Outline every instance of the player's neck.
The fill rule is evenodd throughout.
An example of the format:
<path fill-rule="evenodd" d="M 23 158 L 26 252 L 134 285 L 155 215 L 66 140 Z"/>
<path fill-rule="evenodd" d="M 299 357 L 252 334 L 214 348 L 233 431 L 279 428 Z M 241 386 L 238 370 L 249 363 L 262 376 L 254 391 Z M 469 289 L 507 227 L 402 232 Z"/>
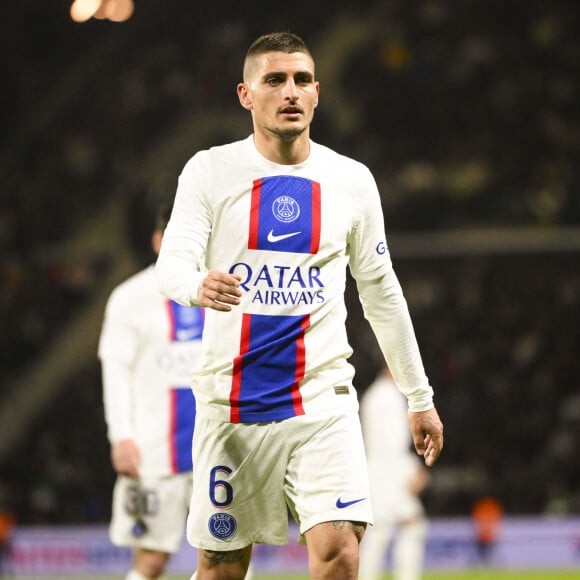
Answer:
<path fill-rule="evenodd" d="M 287 139 L 274 135 L 265 135 L 259 132 L 255 132 L 254 137 L 254 143 L 259 153 L 268 160 L 274 163 L 284 165 L 296 165 L 305 161 L 308 157 L 310 153 L 310 147 L 309 132 L 305 131 L 294 139 Z"/>

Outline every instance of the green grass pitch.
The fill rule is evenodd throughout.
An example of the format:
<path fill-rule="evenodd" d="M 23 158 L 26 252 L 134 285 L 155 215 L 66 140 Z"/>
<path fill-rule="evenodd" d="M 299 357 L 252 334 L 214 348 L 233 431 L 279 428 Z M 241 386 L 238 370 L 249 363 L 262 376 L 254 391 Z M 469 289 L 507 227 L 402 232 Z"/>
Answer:
<path fill-rule="evenodd" d="M 424 580 L 578 580 L 580 577 L 580 570 L 560 571 L 524 571 L 510 572 L 494 570 L 480 571 L 466 571 L 442 573 L 424 573 Z M 307 580 L 308 576 L 304 575 L 276 576 L 264 576 L 256 574 L 255 580 Z M 385 574 L 381 580 L 392 580 L 392 576 Z M 177 580 L 190 580 L 188 579 L 174 579 Z"/>
<path fill-rule="evenodd" d="M 580 577 L 580 571 L 528 571 L 506 572 L 495 570 L 489 570 L 487 571 L 466 571 L 443 573 L 424 573 L 424 580 L 578 580 Z M 256 574 L 255 580 L 308 580 L 308 576 L 304 575 L 271 575 L 269 576 Z M 381 580 L 392 580 L 392 576 L 385 574 Z M 176 580 L 190 580 L 184 578 Z"/>
<path fill-rule="evenodd" d="M 539 571 L 526 570 L 522 571 L 503 571 L 492 569 L 488 570 L 480 570 L 449 572 L 424 573 L 423 580 L 578 580 L 580 576 L 580 570 L 555 571 L 551 570 Z M 303 574 L 291 575 L 266 575 L 257 573 L 253 580 L 308 580 L 308 576 Z M 119 576 L 84 576 L 74 580 L 118 580 Z M 189 580 L 191 576 L 175 575 L 170 575 L 167 580 Z M 20 580 L 57 580 L 47 577 L 19 577 Z M 385 574 L 381 580 L 392 580 L 392 576 Z M 71 580 L 73 577 L 66 577 Z"/>
<path fill-rule="evenodd" d="M 578 580 L 580 576 L 580 570 L 554 571 L 555 570 L 535 571 L 528 570 L 520 571 L 505 571 L 490 569 L 488 570 L 479 570 L 451 572 L 433 572 L 424 574 L 423 580 Z M 19 576 L 18 580 L 119 580 L 123 575 L 107 575 L 59 576 L 59 578 L 48 576 Z M 286 575 L 268 575 L 256 573 L 254 580 L 308 580 L 308 576 L 304 574 Z M 169 575 L 167 580 L 190 580 L 190 575 Z M 392 580 L 392 576 L 385 574 L 381 580 Z"/>

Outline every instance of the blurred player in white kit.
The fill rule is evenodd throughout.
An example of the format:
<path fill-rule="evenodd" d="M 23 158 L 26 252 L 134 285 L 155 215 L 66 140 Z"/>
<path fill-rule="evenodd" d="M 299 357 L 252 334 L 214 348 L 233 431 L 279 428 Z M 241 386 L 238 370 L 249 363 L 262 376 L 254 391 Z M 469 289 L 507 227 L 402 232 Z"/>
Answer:
<path fill-rule="evenodd" d="M 204 314 L 203 308 L 181 306 L 163 296 L 158 289 L 153 266 L 149 266 L 116 287 L 108 299 L 98 352 L 101 361 L 105 414 L 112 453 L 112 464 L 118 476 L 113 495 L 113 512 L 110 528 L 110 538 L 115 545 L 131 547 L 133 551 L 133 567 L 126 576 L 126 580 L 156 580 L 162 578 L 172 553 L 177 552 L 181 546 L 190 500 L 192 480 L 191 444 L 195 419 L 195 400 L 190 386 L 192 369 L 197 365 L 200 354 Z M 153 250 L 158 253 L 164 229 L 169 216 L 170 207 L 160 207 L 152 237 Z"/>
<path fill-rule="evenodd" d="M 362 396 L 360 412 L 369 471 L 374 521 L 374 526 L 369 526 L 361 547 L 360 580 L 379 580 L 382 576 L 384 559 L 390 544 L 393 543 L 393 576 L 395 580 L 417 580 L 421 578 L 427 529 L 427 519 L 419 496 L 428 483 L 428 474 L 411 447 L 412 440 L 407 418 L 407 401 L 397 387 L 387 367 L 384 367 Z"/>

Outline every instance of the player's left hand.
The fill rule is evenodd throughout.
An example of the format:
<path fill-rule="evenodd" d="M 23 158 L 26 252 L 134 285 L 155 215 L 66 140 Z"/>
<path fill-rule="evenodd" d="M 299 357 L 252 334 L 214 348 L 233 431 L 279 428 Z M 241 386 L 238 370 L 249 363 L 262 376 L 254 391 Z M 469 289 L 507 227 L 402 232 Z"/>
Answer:
<path fill-rule="evenodd" d="M 140 475 L 138 471 L 141 461 L 140 452 L 134 440 L 130 439 L 125 439 L 115 443 L 112 447 L 111 452 L 111 458 L 113 466 L 116 472 L 131 477 L 136 478 Z"/>
<path fill-rule="evenodd" d="M 409 412 L 408 419 L 415 448 L 418 454 L 424 457 L 425 464 L 430 467 L 436 462 L 443 448 L 443 425 L 435 408 L 421 412 Z"/>

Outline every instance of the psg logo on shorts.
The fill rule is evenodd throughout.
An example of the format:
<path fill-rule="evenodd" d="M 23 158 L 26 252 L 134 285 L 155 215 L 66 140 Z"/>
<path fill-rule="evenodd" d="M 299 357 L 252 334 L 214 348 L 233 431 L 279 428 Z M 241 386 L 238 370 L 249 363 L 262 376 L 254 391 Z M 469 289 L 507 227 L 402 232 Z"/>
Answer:
<path fill-rule="evenodd" d="M 237 523 L 235 518 L 229 514 L 225 513 L 216 513 L 209 518 L 208 525 L 210 533 L 216 538 L 222 540 L 228 540 L 234 535 L 237 529 Z"/>
<path fill-rule="evenodd" d="M 145 535 L 148 531 L 147 525 L 145 523 L 142 519 L 138 519 L 134 524 L 131 529 L 131 533 L 135 538 L 139 538 Z"/>

